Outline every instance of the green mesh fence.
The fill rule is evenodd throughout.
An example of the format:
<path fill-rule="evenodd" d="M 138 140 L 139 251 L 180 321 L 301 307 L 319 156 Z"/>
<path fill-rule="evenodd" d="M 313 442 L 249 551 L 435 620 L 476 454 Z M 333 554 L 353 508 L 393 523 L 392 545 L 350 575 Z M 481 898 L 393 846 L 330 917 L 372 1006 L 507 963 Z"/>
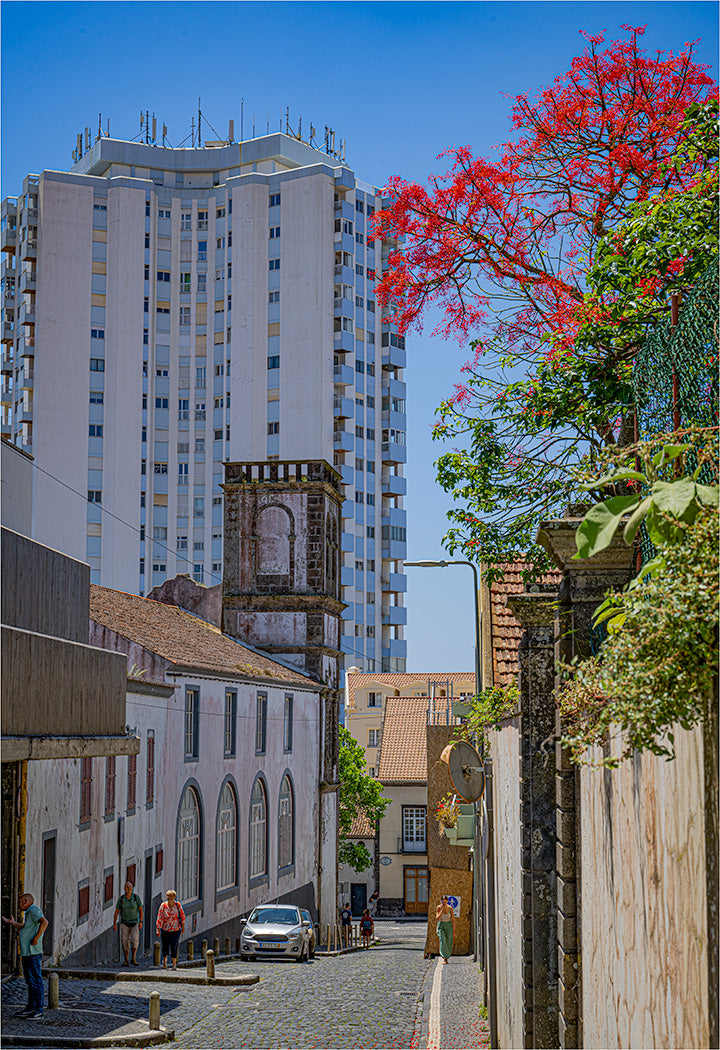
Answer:
<path fill-rule="evenodd" d="M 715 260 L 703 273 L 681 305 L 677 327 L 672 332 L 670 319 L 654 328 L 636 357 L 633 375 L 633 384 L 638 412 L 640 439 L 674 429 L 673 402 L 673 368 L 677 376 L 680 426 L 698 425 L 709 426 L 718 425 L 718 260 Z"/>
<path fill-rule="evenodd" d="M 679 426 L 716 426 L 718 422 L 718 265 L 717 258 L 703 273 L 681 305 L 676 328 L 672 330 L 670 318 L 655 327 L 635 359 L 633 381 L 640 439 L 674 430 L 676 426 L 675 409 L 679 416 Z M 655 550 L 644 527 L 639 530 L 638 538 L 643 564 L 653 557 Z M 677 407 L 674 399 L 673 376 L 677 382 Z M 708 483 L 711 478 L 700 478 Z"/>

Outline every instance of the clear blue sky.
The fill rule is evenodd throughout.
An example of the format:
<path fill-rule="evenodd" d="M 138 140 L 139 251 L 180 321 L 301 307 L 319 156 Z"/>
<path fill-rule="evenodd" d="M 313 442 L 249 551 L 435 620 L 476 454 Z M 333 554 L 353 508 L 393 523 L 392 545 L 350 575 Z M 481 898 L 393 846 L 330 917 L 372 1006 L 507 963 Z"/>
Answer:
<path fill-rule="evenodd" d="M 417 181 L 445 168 L 436 155 L 451 146 L 465 144 L 484 154 L 508 135 L 509 96 L 535 90 L 563 72 L 582 49 L 581 29 L 619 37 L 621 24 L 646 25 L 646 48 L 678 50 L 686 41 L 699 40 L 698 54 L 717 78 L 718 9 L 716 2 L 634 2 L 371 3 L 113 2 L 72 3 L 7 0 L 2 7 L 2 194 L 16 194 L 26 173 L 69 167 L 76 134 L 87 125 L 95 129 L 100 111 L 113 137 L 132 138 L 139 130 L 139 110 L 153 111 L 175 145 L 188 134 L 199 96 L 206 117 L 222 136 L 231 117 L 239 137 L 241 98 L 244 102 L 246 136 L 255 114 L 257 132 L 278 127 L 281 112 L 289 105 L 292 125 L 331 126 L 347 143 L 347 160 L 361 178 L 381 186 L 393 173 Z M 437 403 L 450 391 L 466 355 L 462 347 L 430 336 L 434 324 L 430 317 L 423 334 L 408 339 L 408 558 L 441 558 L 447 499 L 434 483 L 433 464 L 441 449 L 428 437 Z M 408 569 L 408 669 L 413 670 L 465 670 L 473 667 L 472 591 L 470 570 Z"/>

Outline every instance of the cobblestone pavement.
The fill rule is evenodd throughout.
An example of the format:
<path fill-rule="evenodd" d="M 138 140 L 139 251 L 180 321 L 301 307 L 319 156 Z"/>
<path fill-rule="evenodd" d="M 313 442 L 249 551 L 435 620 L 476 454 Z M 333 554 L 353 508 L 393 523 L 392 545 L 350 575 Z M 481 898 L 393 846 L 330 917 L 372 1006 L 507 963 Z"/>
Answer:
<path fill-rule="evenodd" d="M 434 963 L 423 958 L 426 926 L 422 923 L 397 923 L 379 919 L 375 928 L 381 943 L 368 951 L 321 959 L 301 965 L 280 960 L 254 963 L 230 962 L 218 965 L 218 973 L 259 973 L 261 983 L 246 987 L 210 986 L 171 987 L 166 984 L 89 981 L 61 981 L 61 1005 L 105 1010 L 122 1014 L 146 1017 L 150 992 L 161 993 L 161 1024 L 176 1031 L 173 1048 L 254 1048 L 260 1050 L 352 1048 L 356 1050 L 412 1050 L 423 1046 L 423 1007 L 430 995 L 427 981 Z M 3 1007 L 23 1006 L 26 998 L 22 977 L 3 984 Z M 42 1030 L 45 1036 L 52 1015 L 47 1010 Z"/>

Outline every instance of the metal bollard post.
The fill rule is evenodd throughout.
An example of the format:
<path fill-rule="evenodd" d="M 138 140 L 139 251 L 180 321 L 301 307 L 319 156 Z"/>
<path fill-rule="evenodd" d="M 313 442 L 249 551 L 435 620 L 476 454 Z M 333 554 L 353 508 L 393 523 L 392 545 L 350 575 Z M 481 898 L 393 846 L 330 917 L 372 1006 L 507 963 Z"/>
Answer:
<path fill-rule="evenodd" d="M 194 940 L 189 940 L 187 944 L 187 960 L 194 960 Z"/>
<path fill-rule="evenodd" d="M 240 954 L 241 942 L 241 940 L 238 936 L 235 940 L 235 954 Z"/>
<path fill-rule="evenodd" d="M 202 940 L 201 945 L 201 957 L 204 959 L 206 956 L 208 948 L 208 944 L 207 940 Z"/>
<path fill-rule="evenodd" d="M 161 945 L 159 941 L 155 941 L 153 948 L 153 962 L 155 966 L 159 966 L 161 962 Z"/>
<path fill-rule="evenodd" d="M 215 952 L 211 949 L 206 952 L 206 959 L 207 979 L 214 979 L 215 975 Z"/>
<path fill-rule="evenodd" d="M 231 953 L 231 938 L 226 936 L 224 943 L 224 954 L 228 957 Z"/>
<path fill-rule="evenodd" d="M 48 1009 L 58 1009 L 59 1003 L 59 975 L 56 973 L 50 973 L 48 981 Z"/>
<path fill-rule="evenodd" d="M 160 1029 L 160 996 L 158 992 L 151 992 L 149 999 L 149 1028 L 156 1031 Z"/>
<path fill-rule="evenodd" d="M 214 938 L 213 945 L 213 949 L 216 959 L 220 954 L 220 942 L 219 938 Z"/>

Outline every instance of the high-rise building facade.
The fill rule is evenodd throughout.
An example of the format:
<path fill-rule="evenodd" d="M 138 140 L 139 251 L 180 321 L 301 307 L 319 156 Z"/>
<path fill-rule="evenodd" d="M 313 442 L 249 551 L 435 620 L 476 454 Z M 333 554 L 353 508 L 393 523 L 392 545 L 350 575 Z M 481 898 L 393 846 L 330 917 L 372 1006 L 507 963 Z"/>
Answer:
<path fill-rule="evenodd" d="M 371 238 L 369 220 L 382 202 L 377 188 L 361 182 L 343 162 L 283 133 L 245 141 L 182 150 L 99 137 L 68 172 L 45 171 L 24 181 L 22 194 L 2 204 L 2 435 L 33 455 L 36 464 L 34 538 L 90 563 L 93 582 L 141 594 L 178 573 L 190 573 L 199 583 L 216 584 L 222 576 L 222 489 L 224 461 L 327 459 L 343 474 L 342 597 L 346 605 L 341 646 L 347 662 L 366 670 L 404 671 L 406 656 L 403 559 L 405 552 L 405 341 L 384 322 L 374 294 L 390 244 Z"/>

